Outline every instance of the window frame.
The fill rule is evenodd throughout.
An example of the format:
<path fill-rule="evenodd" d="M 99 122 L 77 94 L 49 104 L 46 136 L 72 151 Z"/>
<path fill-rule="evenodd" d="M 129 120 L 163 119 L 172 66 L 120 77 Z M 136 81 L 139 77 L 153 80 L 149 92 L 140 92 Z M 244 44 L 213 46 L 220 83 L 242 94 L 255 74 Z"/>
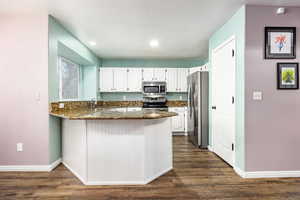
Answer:
<path fill-rule="evenodd" d="M 81 82 L 81 65 L 67 58 L 62 56 L 58 56 L 58 65 L 59 82 L 59 100 L 62 101 L 67 101 L 78 100 L 80 98 L 81 94 L 80 84 Z M 69 99 L 64 99 L 62 95 L 63 94 L 62 87 L 63 82 L 62 79 L 62 62 L 70 63 L 70 64 L 74 65 L 78 68 L 78 72 L 77 74 L 78 78 L 78 82 L 77 93 L 78 94 L 77 98 Z"/>

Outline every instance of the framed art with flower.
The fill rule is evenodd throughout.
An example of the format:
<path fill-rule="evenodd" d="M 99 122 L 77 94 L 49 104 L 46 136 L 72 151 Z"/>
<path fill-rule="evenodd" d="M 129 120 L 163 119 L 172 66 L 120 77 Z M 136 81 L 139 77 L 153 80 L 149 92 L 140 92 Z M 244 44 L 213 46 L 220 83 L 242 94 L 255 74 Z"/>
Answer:
<path fill-rule="evenodd" d="M 299 82 L 298 63 L 277 63 L 277 89 L 298 89 L 299 87 Z"/>
<path fill-rule="evenodd" d="M 296 57 L 296 28 L 294 27 L 265 27 L 265 59 L 295 59 Z"/>

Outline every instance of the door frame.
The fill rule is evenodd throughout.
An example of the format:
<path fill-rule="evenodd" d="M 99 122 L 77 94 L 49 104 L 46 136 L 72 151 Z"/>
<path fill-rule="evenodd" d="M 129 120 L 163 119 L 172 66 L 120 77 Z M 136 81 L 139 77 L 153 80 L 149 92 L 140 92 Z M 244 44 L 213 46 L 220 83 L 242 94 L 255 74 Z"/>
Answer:
<path fill-rule="evenodd" d="M 233 35 L 231 36 L 219 45 L 213 49 L 212 50 L 212 58 L 211 69 L 212 75 L 213 77 L 214 67 L 214 54 L 219 50 L 225 46 L 229 43 L 233 41 L 234 41 L 234 58 L 235 56 L 234 63 L 234 84 L 235 82 L 234 89 L 234 130 L 234 138 L 233 142 L 234 146 L 233 155 L 233 161 L 232 165 L 233 169 L 235 167 L 236 159 L 236 62 L 237 64 L 236 57 L 236 37 L 237 36 Z M 211 141 L 210 149 L 212 152 L 216 152 L 214 150 L 214 144 L 213 140 L 214 136 L 213 131 L 213 125 L 212 123 L 211 132 L 211 136 L 212 134 Z M 214 90 L 212 81 L 211 83 L 211 87 L 212 91 Z M 213 118 L 213 112 L 211 112 L 211 118 Z M 213 101 L 214 100 L 210 101 L 213 102 Z M 212 98 L 213 100 L 213 97 Z"/>

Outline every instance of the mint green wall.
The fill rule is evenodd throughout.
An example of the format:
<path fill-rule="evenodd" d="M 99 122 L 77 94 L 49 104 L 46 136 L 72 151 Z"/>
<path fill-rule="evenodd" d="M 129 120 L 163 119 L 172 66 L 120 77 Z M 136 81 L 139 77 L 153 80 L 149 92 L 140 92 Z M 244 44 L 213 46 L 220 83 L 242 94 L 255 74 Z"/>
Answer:
<path fill-rule="evenodd" d="M 212 36 L 209 41 L 209 62 L 211 63 L 212 50 L 224 42 L 232 36 L 235 35 L 236 43 L 236 105 L 236 138 L 235 136 L 236 161 L 235 165 L 244 171 L 245 167 L 245 145 L 244 122 L 244 113 L 245 91 L 245 68 L 244 64 L 245 56 L 245 16 L 246 14 L 245 7 L 242 7 L 233 17 L 216 32 Z M 210 107 L 211 109 L 211 96 L 212 92 L 211 83 L 211 72 L 210 75 Z M 211 111 L 210 109 L 210 131 L 211 131 Z M 211 143 L 211 132 L 210 133 L 210 145 Z"/>
<path fill-rule="evenodd" d="M 62 56 L 67 58 L 81 65 L 82 95 L 83 99 L 89 98 L 93 98 L 97 97 L 97 87 L 98 73 L 96 73 L 97 69 L 100 65 L 100 59 L 69 32 L 51 16 L 49 16 L 48 27 L 49 31 L 48 36 L 49 39 L 48 44 L 48 55 L 48 87 L 49 103 L 54 102 L 59 100 L 59 78 L 57 68 L 58 56 Z M 61 130 L 60 119 L 52 116 L 49 116 L 49 164 L 61 157 Z"/>
<path fill-rule="evenodd" d="M 102 67 L 179 67 L 187 67 L 187 68 L 191 67 L 200 66 L 206 63 L 206 60 L 200 59 L 195 59 L 197 58 L 193 59 L 103 59 L 102 62 Z"/>
<path fill-rule="evenodd" d="M 100 100 L 109 101 L 122 101 L 124 96 L 126 97 L 126 100 L 131 101 L 138 100 L 142 100 L 142 94 L 140 93 L 122 93 L 124 92 L 112 93 L 107 92 L 105 93 L 101 93 L 100 98 Z M 187 100 L 187 93 L 168 93 L 167 95 L 167 99 L 170 100 L 178 100 L 182 99 L 183 100 Z"/>

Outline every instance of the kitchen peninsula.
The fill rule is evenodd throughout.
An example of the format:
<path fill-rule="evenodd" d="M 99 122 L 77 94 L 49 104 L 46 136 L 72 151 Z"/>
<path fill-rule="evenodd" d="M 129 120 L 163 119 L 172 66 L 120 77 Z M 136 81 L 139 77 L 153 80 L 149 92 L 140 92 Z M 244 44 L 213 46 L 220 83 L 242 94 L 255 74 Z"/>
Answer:
<path fill-rule="evenodd" d="M 139 184 L 146 184 L 172 169 L 172 146 L 171 117 L 176 115 L 176 113 L 165 111 L 153 110 L 149 110 L 138 107 L 128 106 L 124 107 L 120 106 L 105 106 L 101 105 L 96 108 L 91 108 L 84 102 L 78 104 L 76 108 L 71 108 L 59 109 L 53 105 L 50 114 L 62 118 L 62 157 L 64 165 L 68 168 L 86 185 Z"/>

